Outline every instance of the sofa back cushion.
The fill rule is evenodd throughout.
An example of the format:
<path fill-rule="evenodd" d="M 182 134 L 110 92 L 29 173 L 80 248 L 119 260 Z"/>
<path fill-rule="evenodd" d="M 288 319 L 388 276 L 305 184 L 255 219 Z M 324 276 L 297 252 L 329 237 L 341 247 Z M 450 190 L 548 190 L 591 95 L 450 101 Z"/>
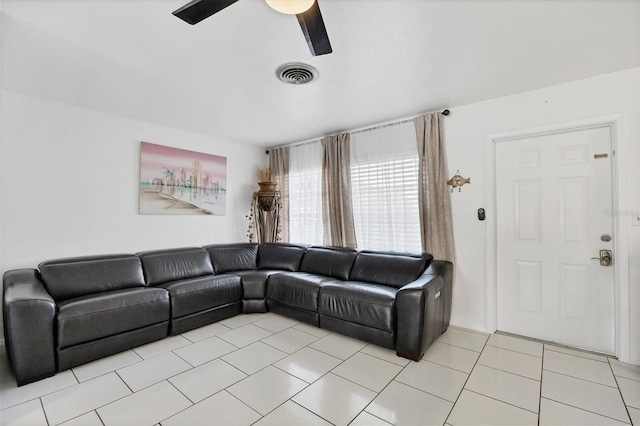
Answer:
<path fill-rule="evenodd" d="M 266 269 L 290 271 L 297 271 L 301 260 L 308 246 L 283 243 L 261 243 L 258 248 L 258 269 Z"/>
<path fill-rule="evenodd" d="M 356 258 L 357 251 L 353 249 L 333 247 L 327 247 L 315 246 L 308 249 L 303 256 L 299 271 L 336 278 L 342 280 L 348 280 L 350 272 Z"/>
<path fill-rule="evenodd" d="M 232 271 L 251 270 L 257 269 L 258 244 L 254 243 L 237 243 L 235 244 L 221 244 L 204 246 L 203 248 L 209 253 L 215 272 L 219 274 Z"/>
<path fill-rule="evenodd" d="M 364 251 L 358 254 L 350 275 L 350 280 L 368 282 L 387 285 L 399 288 L 417 279 L 424 271 L 433 258 L 430 254 L 417 255 L 401 253 Z"/>
<path fill-rule="evenodd" d="M 54 300 L 60 301 L 91 294 L 134 287 L 144 287 L 145 283 L 142 266 L 139 258 L 132 254 L 114 254 L 110 255 L 87 256 L 52 260 L 40 263 L 39 268 L 45 287 Z"/>
<path fill-rule="evenodd" d="M 156 285 L 178 280 L 214 274 L 213 267 L 208 252 L 202 248 L 197 248 L 179 248 L 141 252 L 137 254 L 141 259 L 144 271 L 146 283 L 149 285 Z"/>

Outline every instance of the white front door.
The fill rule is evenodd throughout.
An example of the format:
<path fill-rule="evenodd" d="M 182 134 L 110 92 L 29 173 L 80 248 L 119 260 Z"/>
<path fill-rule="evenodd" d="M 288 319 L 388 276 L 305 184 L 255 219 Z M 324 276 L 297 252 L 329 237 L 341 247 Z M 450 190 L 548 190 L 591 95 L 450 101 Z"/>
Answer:
<path fill-rule="evenodd" d="M 610 127 L 603 126 L 534 136 L 496 143 L 497 321 L 498 330 L 611 354 L 615 353 L 614 296 L 614 267 L 601 265 L 599 260 L 592 260 L 602 249 L 613 250 L 612 189 L 612 140 Z"/>

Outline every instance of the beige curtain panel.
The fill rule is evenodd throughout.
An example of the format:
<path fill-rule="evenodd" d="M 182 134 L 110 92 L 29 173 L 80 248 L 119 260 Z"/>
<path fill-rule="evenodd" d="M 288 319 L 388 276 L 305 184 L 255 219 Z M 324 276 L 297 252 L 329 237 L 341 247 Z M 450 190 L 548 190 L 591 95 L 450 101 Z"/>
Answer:
<path fill-rule="evenodd" d="M 455 254 L 453 238 L 450 193 L 447 184 L 448 176 L 443 126 L 443 118 L 441 113 L 430 113 L 413 119 L 416 128 L 419 159 L 419 209 L 422 247 L 423 251 L 432 254 L 434 258 L 453 262 Z"/>
<path fill-rule="evenodd" d="M 279 222 L 281 229 L 279 234 L 281 241 L 289 242 L 289 163 L 290 165 L 289 147 L 272 148 L 269 153 L 269 165 L 272 176 L 272 180 L 278 184 L 276 189 L 280 192 L 281 209 L 280 210 L 281 219 Z"/>
<path fill-rule="evenodd" d="M 357 246 L 352 207 L 350 169 L 350 134 L 344 133 L 336 135 L 324 137 L 321 142 L 323 147 L 322 186 L 323 210 L 324 244 L 328 245 L 354 248 Z"/>

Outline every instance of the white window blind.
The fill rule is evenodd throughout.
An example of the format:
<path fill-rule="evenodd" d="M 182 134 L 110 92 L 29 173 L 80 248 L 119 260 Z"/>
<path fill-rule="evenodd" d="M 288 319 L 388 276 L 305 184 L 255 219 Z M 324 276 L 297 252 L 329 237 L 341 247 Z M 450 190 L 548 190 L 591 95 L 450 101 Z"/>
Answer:
<path fill-rule="evenodd" d="M 417 252 L 421 252 L 420 230 L 418 204 L 418 156 L 414 123 L 410 121 L 351 134 L 351 177 L 353 209 L 357 240 L 359 248 Z"/>
<path fill-rule="evenodd" d="M 289 228 L 291 242 L 314 244 L 323 244 L 322 207 L 322 147 L 319 141 L 290 147 L 289 184 Z"/>

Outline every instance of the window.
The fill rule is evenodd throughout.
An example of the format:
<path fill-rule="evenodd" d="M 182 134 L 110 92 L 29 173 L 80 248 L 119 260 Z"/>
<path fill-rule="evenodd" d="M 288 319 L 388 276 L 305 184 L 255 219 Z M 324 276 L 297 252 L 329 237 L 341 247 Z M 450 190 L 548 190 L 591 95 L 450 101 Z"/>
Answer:
<path fill-rule="evenodd" d="M 319 141 L 311 143 L 290 147 L 289 184 L 289 225 L 290 241 L 300 243 L 323 244 L 322 207 L 322 147 Z"/>
<path fill-rule="evenodd" d="M 415 129 L 412 121 L 351 134 L 351 177 L 353 212 L 358 246 L 362 248 L 400 251 L 421 252 L 420 230 L 418 200 L 418 158 Z"/>
<path fill-rule="evenodd" d="M 418 156 L 415 130 L 413 121 L 409 121 L 351 134 L 351 167 L 352 203 L 358 246 L 364 249 L 421 252 L 420 228 L 418 202 Z M 322 147 L 320 141 L 290 147 L 289 186 L 289 199 L 290 241 L 317 244 L 323 244 L 322 207 Z"/>

